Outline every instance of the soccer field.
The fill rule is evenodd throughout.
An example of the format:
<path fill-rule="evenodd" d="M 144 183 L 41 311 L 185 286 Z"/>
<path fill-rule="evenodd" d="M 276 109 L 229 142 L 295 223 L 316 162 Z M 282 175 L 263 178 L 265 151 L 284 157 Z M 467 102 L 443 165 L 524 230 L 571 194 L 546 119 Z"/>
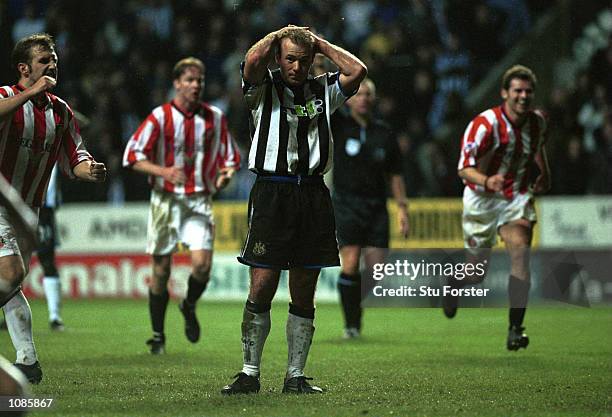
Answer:
<path fill-rule="evenodd" d="M 55 399 L 54 409 L 30 413 L 42 416 L 400 416 L 612 416 L 612 310 L 608 308 L 533 308 L 528 311 L 526 322 L 531 343 L 527 350 L 509 352 L 505 350 L 506 309 L 461 309 L 454 320 L 447 320 L 439 309 L 371 309 L 366 311 L 364 335 L 360 340 L 342 341 L 339 306 L 327 304 L 318 306 L 315 337 L 306 373 L 328 392 L 318 396 L 297 396 L 281 394 L 286 358 L 285 329 L 286 303 L 275 303 L 272 312 L 272 329 L 264 352 L 262 372 L 262 391 L 257 395 L 223 398 L 218 392 L 241 367 L 240 325 L 243 304 L 201 301 L 198 309 L 203 325 L 203 339 L 193 346 L 185 339 L 176 302 L 170 304 L 167 317 L 167 355 L 151 356 L 143 343 L 149 335 L 147 306 L 144 301 L 116 300 L 68 301 L 64 305 L 67 332 L 51 333 L 46 324 L 46 308 L 43 301 L 32 301 L 35 323 L 35 336 L 44 372 L 43 382 L 34 388 L 36 396 Z M 1 332 L 0 339 L 1 353 L 13 360 L 14 356 L 7 332 Z"/>

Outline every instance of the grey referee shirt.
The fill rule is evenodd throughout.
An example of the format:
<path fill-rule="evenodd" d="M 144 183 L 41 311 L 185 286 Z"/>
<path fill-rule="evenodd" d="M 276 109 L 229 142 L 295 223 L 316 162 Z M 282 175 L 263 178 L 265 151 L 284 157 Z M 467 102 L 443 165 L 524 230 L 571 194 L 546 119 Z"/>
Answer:
<path fill-rule="evenodd" d="M 283 175 L 322 175 L 331 169 L 333 161 L 333 141 L 330 125 L 330 115 L 342 105 L 354 92 L 347 94 L 342 91 L 339 81 L 339 72 L 323 74 L 314 78 L 310 78 L 300 87 L 289 87 L 283 82 L 279 69 L 272 71 L 268 70 L 265 79 L 258 85 L 250 85 L 242 78 L 243 95 L 250 110 L 250 129 L 252 142 L 249 154 L 248 168 L 257 173 L 271 173 Z"/>

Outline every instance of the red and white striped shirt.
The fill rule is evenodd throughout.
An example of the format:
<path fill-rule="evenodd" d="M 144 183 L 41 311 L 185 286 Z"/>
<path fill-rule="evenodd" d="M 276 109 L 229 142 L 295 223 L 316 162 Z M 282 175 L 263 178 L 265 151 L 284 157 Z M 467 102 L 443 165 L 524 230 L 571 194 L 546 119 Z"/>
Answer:
<path fill-rule="evenodd" d="M 239 168 L 240 154 L 228 131 L 226 118 L 220 109 L 206 103 L 200 103 L 200 107 L 192 114 L 186 114 L 171 101 L 154 109 L 128 141 L 124 154 L 123 166 L 128 167 L 142 160 L 148 160 L 163 167 L 181 166 L 187 178 L 185 184 L 173 184 L 159 176 L 150 176 L 149 181 L 156 190 L 171 192 L 176 194 L 187 195 L 200 192 L 212 194 L 216 191 L 215 180 L 219 169 L 227 167 Z"/>
<path fill-rule="evenodd" d="M 12 116 L 0 120 L 0 171 L 11 185 L 20 193 L 23 200 L 32 207 L 41 207 L 54 164 L 58 161 L 60 168 L 68 177 L 75 178 L 72 170 L 76 165 L 84 161 L 93 159 L 84 146 L 77 122 L 71 109 L 66 102 L 50 93 L 45 93 L 48 100 L 46 105 L 39 107 L 29 100 L 16 110 Z M 0 87 L 0 99 L 14 96 L 25 89 L 20 85 Z"/>
<path fill-rule="evenodd" d="M 532 186 L 532 172 L 535 156 L 545 142 L 545 119 L 540 111 L 532 111 L 528 113 L 526 123 L 520 128 L 512 124 L 509 118 L 505 113 L 502 105 L 485 111 L 472 120 L 467 127 L 462 140 L 460 157 L 458 166 L 459 170 L 469 167 L 476 167 L 478 171 L 488 176 L 499 174 L 504 175 L 504 184 L 501 194 L 508 199 L 512 199 L 515 195 L 531 192 Z M 483 186 L 464 180 L 466 186 L 477 192 L 485 193 Z"/>

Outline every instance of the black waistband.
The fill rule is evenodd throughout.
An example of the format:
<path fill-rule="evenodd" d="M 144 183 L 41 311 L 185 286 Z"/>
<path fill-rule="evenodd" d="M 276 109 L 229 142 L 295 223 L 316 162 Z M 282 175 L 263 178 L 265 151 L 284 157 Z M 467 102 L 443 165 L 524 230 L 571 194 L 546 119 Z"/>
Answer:
<path fill-rule="evenodd" d="M 323 176 L 319 175 L 288 175 L 266 174 L 258 174 L 257 181 L 278 182 L 292 183 L 299 184 L 306 183 L 308 184 L 323 183 Z"/>

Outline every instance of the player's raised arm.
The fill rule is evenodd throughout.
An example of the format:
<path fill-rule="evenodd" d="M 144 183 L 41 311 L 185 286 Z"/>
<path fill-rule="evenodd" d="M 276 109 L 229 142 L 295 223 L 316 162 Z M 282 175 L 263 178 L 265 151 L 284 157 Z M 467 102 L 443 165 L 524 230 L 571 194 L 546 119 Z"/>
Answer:
<path fill-rule="evenodd" d="M 40 78 L 30 87 L 25 89 L 21 94 L 11 95 L 3 99 L 4 94 L 0 90 L 0 120 L 11 115 L 22 105 L 32 98 L 43 92 L 48 91 L 56 85 L 56 81 L 54 78 L 45 75 Z"/>
<path fill-rule="evenodd" d="M 361 82 L 367 75 L 367 68 L 361 60 L 349 52 L 338 46 L 331 43 L 317 35 L 313 34 L 315 41 L 315 52 L 321 53 L 332 61 L 340 69 L 340 84 L 345 94 L 352 94 L 358 89 Z"/>
<path fill-rule="evenodd" d="M 274 31 L 268 34 L 253 45 L 248 51 L 245 57 L 245 62 L 243 72 L 243 77 L 246 82 L 252 85 L 256 85 L 262 82 L 267 70 L 269 64 L 273 61 L 278 42 L 280 30 Z"/>

